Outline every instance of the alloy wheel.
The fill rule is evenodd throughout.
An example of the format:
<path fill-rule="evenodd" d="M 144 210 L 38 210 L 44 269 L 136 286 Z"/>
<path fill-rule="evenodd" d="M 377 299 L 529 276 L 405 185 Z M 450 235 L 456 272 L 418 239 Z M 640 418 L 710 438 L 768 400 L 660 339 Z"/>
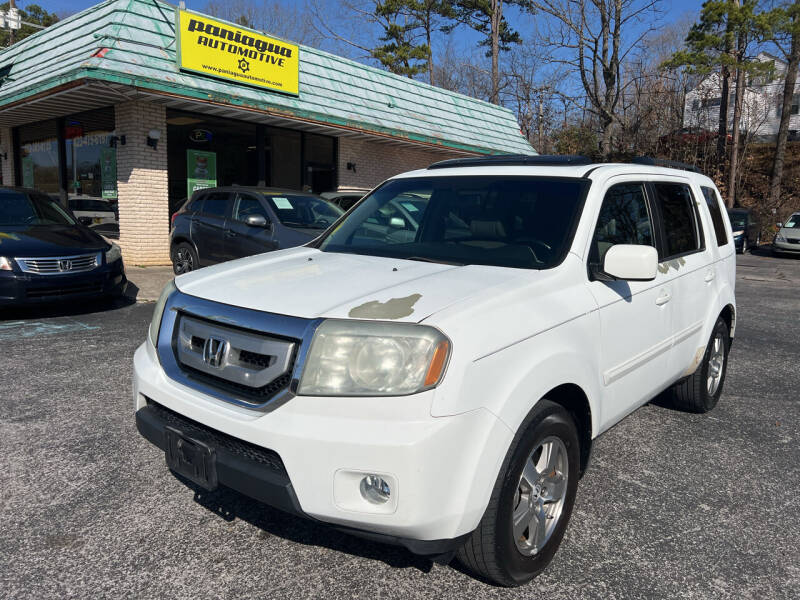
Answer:
<path fill-rule="evenodd" d="M 193 258 L 190 251 L 186 248 L 179 248 L 176 253 L 176 258 L 175 265 L 177 274 L 181 274 L 189 272 L 194 269 Z"/>
<path fill-rule="evenodd" d="M 708 396 L 714 396 L 718 389 L 721 382 L 724 370 L 725 354 L 725 350 L 724 341 L 721 333 L 717 333 L 713 340 L 708 362 L 707 387 Z"/>
<path fill-rule="evenodd" d="M 516 492 L 513 499 L 512 522 L 513 535 L 517 548 L 523 555 L 530 556 L 539 553 L 549 540 L 557 526 L 564 506 L 567 491 L 568 467 L 568 456 L 566 447 L 560 438 L 552 436 L 546 438 L 536 446 L 525 462 Z"/>

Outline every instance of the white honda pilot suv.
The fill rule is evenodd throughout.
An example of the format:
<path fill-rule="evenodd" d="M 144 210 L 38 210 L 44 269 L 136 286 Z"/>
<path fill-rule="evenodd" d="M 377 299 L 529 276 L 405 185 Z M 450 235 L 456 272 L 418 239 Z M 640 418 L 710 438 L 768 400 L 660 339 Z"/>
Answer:
<path fill-rule="evenodd" d="M 148 339 L 134 354 L 136 423 L 141 434 L 165 452 L 168 468 L 205 489 L 226 486 L 274 507 L 443 561 L 455 557 L 479 575 L 505 586 L 519 585 L 535 577 L 552 559 L 564 535 L 595 437 L 666 389 L 678 406 L 697 413 L 712 410 L 721 395 L 736 321 L 734 244 L 718 191 L 708 177 L 686 170 L 643 164 L 594 164 L 581 157 L 509 156 L 450 160 L 392 178 L 371 192 L 320 237 L 305 246 L 249 257 L 182 275 L 167 286 L 156 305 Z"/>

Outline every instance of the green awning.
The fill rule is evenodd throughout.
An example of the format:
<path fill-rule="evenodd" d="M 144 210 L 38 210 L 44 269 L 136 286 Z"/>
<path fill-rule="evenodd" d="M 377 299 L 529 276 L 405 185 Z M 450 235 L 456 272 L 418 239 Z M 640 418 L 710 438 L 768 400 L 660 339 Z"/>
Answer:
<path fill-rule="evenodd" d="M 51 99 L 55 93 L 64 94 L 62 105 L 52 102 L 48 106 L 69 108 L 69 90 L 80 82 L 93 83 L 82 94 L 92 94 L 95 105 L 103 100 L 98 85 L 108 85 L 110 104 L 120 100 L 125 88 L 258 111 L 291 119 L 472 152 L 535 154 L 510 110 L 304 46 L 300 50 L 300 92 L 298 98 L 177 70 L 174 6 L 154 0 L 109 0 L 72 16 L 0 52 L 0 125 L 4 125 L 2 115 L 20 105 Z"/>

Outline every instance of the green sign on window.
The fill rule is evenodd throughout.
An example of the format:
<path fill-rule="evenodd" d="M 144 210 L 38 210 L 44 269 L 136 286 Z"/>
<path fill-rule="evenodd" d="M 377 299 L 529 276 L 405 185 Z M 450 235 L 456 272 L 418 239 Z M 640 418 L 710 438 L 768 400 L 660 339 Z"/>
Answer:
<path fill-rule="evenodd" d="M 118 197 L 117 188 L 116 148 L 104 148 L 101 150 L 100 161 L 102 198 L 107 199 L 115 199 Z"/>
<path fill-rule="evenodd" d="M 32 188 L 34 187 L 34 160 L 30 157 L 23 157 L 21 163 L 22 161 L 22 183 L 23 187 Z"/>
<path fill-rule="evenodd" d="M 187 150 L 187 196 L 191 197 L 194 192 L 198 190 L 217 186 L 216 161 L 216 156 L 215 152 L 192 150 Z"/>

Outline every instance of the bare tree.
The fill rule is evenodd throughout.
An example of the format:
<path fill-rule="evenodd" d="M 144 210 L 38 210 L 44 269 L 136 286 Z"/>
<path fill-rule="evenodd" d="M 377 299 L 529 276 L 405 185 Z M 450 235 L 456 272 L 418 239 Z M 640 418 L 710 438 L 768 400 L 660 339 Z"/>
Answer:
<path fill-rule="evenodd" d="M 553 58 L 570 66 L 578 75 L 592 111 L 598 116 L 601 133 L 601 153 L 607 157 L 612 151 L 612 127 L 621 120 L 618 111 L 621 97 L 627 84 L 621 76 L 622 66 L 631 53 L 638 49 L 642 40 L 652 29 L 657 16 L 658 0 L 531 0 L 535 9 L 551 18 L 553 25 L 547 40 L 550 46 L 562 49 Z M 557 58 L 565 54 L 566 58 Z"/>
<path fill-rule="evenodd" d="M 271 10 L 272 5 L 265 0 L 210 0 L 205 6 L 204 11 L 209 14 L 252 29 L 256 29 L 301 44 L 319 48 L 325 39 L 314 29 L 307 4 L 297 3 L 285 6 L 280 10 Z"/>
<path fill-rule="evenodd" d="M 769 196 L 770 204 L 775 206 L 779 204 L 791 112 L 792 101 L 797 80 L 798 69 L 800 68 L 800 4 L 789 0 L 782 3 L 773 11 L 778 20 L 774 30 L 772 40 L 788 61 L 783 89 L 781 113 L 775 152 L 769 186 Z"/>

